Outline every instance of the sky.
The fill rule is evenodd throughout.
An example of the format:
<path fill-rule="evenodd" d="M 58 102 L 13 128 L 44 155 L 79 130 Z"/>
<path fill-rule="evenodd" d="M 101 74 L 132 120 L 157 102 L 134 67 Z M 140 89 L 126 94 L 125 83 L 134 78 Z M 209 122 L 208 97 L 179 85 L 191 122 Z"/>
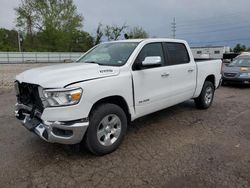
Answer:
<path fill-rule="evenodd" d="M 176 38 L 185 39 L 193 46 L 222 45 L 233 47 L 238 42 L 250 47 L 250 0 L 174 0 L 152 0 L 154 1 L 139 0 L 74 0 L 79 13 L 84 17 L 83 28 L 86 31 L 94 35 L 98 23 L 113 25 L 121 25 L 125 24 L 131 27 L 135 26 L 139 26 L 145 29 L 151 37 L 172 37 L 171 24 L 175 17 L 176 23 Z M 19 5 L 21 0 L 0 0 L 0 27 L 4 27 L 10 29 L 15 28 L 15 13 L 13 9 Z"/>

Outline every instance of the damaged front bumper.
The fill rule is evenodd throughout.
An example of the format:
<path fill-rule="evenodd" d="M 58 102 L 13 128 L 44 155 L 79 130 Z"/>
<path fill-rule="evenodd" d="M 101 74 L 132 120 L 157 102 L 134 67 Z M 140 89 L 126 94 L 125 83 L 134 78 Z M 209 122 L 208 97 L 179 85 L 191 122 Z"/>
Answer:
<path fill-rule="evenodd" d="M 72 121 L 43 121 L 41 118 L 41 113 L 38 111 L 32 110 L 32 108 L 22 104 L 16 104 L 15 116 L 21 121 L 22 125 L 28 129 L 29 130 L 35 133 L 44 140 L 48 142 L 54 143 L 67 144 L 76 144 L 81 142 L 88 127 L 89 123 L 87 119 L 76 120 Z"/>

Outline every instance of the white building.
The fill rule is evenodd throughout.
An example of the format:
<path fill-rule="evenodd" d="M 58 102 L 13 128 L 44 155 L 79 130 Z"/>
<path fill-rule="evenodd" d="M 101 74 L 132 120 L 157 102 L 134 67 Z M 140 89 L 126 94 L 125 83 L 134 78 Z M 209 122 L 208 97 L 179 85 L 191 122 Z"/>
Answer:
<path fill-rule="evenodd" d="M 205 47 L 191 47 L 192 52 L 195 59 L 222 59 L 224 53 L 229 53 L 230 51 L 230 47 L 222 46 L 209 46 Z"/>

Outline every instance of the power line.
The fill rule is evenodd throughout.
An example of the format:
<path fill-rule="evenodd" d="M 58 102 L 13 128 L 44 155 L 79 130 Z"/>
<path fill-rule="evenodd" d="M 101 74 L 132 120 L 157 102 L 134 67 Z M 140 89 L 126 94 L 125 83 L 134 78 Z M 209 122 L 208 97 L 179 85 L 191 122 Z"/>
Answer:
<path fill-rule="evenodd" d="M 220 20 L 220 22 L 219 23 L 217 19 L 216 22 L 217 23 L 210 23 L 204 22 L 200 24 L 195 24 L 195 26 L 191 26 L 193 25 L 191 24 L 184 26 L 179 26 L 179 20 L 178 23 L 178 28 L 182 28 L 180 29 L 183 30 L 183 28 L 185 28 L 184 30 L 190 31 L 191 32 L 180 33 L 180 35 L 185 35 L 183 34 L 191 35 L 193 34 L 192 30 L 197 29 L 204 29 L 209 28 L 209 29 L 214 26 L 217 26 L 218 24 L 218 30 L 224 30 L 224 27 L 220 27 L 223 26 L 233 25 L 235 26 L 239 25 L 238 27 L 244 28 L 243 27 L 241 24 L 248 22 L 248 17 L 246 15 L 245 17 L 241 19 L 236 21 L 234 20 L 227 20 L 227 22 L 224 21 L 226 20 Z M 168 34 L 168 36 L 172 36 L 173 38 L 174 32 L 173 34 L 172 24 L 175 22 L 172 22 L 171 25 L 171 34 Z M 200 32 L 195 32 L 195 34 L 208 32 L 206 31 L 202 31 Z M 176 32 L 176 26 L 175 29 L 175 36 L 176 38 L 176 34 L 179 35 Z M 235 15 L 240 13 L 233 13 L 235 14 L 231 14 L 231 15 Z M 155 28 L 155 30 L 159 30 L 159 28 Z M 213 30 L 212 30 L 211 32 L 218 32 Z M 200 19 L 198 20 L 202 20 L 204 19 Z M 246 21 L 243 20 L 247 19 Z M 244 13 L 243 11 L 242 15 Z M 246 12 L 249 13 L 250 13 L 250 12 Z M 212 18 L 214 18 L 213 16 Z M 176 22 L 175 23 L 176 25 Z"/>
<path fill-rule="evenodd" d="M 206 31 L 194 32 L 190 32 L 184 33 L 186 32 L 182 33 L 176 33 L 179 35 L 191 35 L 202 34 L 211 33 L 224 31 L 228 31 L 242 28 L 249 28 L 250 30 L 250 25 L 247 25 L 243 26 L 231 27 L 220 29 Z"/>
<path fill-rule="evenodd" d="M 199 27 L 199 29 L 201 28 L 205 28 L 218 27 L 232 25 L 237 25 L 241 24 L 240 25 L 245 23 L 248 22 L 248 19 L 244 20 L 242 20 L 238 21 L 240 20 L 234 21 L 236 20 L 232 21 L 234 20 L 224 21 L 226 20 L 222 21 L 218 22 L 218 21 L 214 23 L 207 23 L 195 24 L 191 25 L 191 24 L 187 26 L 183 27 L 182 27 L 178 25 L 179 28 L 187 30 L 193 29 L 195 27 Z"/>
<path fill-rule="evenodd" d="M 216 27 L 218 29 L 223 30 L 223 26 L 228 26 L 232 25 L 235 26 L 239 25 L 238 27 L 242 27 L 241 25 L 247 23 L 248 23 L 249 16 L 247 16 L 245 15 L 244 17 L 240 19 L 238 18 L 237 20 L 233 19 L 228 20 L 222 19 L 224 20 L 219 20 L 217 19 L 212 22 L 212 23 L 207 22 L 197 23 L 183 25 L 179 25 L 179 22 L 178 24 L 178 28 L 181 28 L 182 31 L 191 31 L 189 32 L 184 32 L 187 33 L 192 33 L 193 30 L 198 28 L 199 30 L 203 29 L 205 30 L 207 29 L 211 29 L 211 27 Z"/>

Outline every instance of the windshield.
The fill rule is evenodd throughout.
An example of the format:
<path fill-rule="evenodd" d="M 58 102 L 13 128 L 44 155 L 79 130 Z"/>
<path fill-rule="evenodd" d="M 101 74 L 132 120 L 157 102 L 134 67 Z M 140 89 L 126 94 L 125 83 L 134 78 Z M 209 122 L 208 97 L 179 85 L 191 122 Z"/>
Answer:
<path fill-rule="evenodd" d="M 121 66 L 125 64 L 132 53 L 137 46 L 139 44 L 136 42 L 116 42 L 112 43 L 104 43 L 97 46 L 92 50 L 79 59 L 77 62 L 94 63 L 96 63 L 100 65 L 117 66 Z"/>
<path fill-rule="evenodd" d="M 250 57 L 238 57 L 240 58 L 235 58 L 232 63 L 229 64 L 230 67 L 250 67 Z"/>

